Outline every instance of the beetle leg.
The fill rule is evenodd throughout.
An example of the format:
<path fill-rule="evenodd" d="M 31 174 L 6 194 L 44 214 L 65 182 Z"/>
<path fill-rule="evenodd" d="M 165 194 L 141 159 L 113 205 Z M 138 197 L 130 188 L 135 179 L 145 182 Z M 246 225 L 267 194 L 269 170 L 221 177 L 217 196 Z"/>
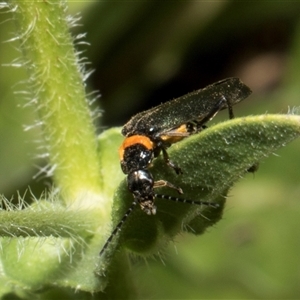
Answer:
<path fill-rule="evenodd" d="M 209 121 L 222 109 L 224 104 L 226 103 L 228 110 L 230 119 L 233 119 L 234 117 L 232 106 L 230 102 L 225 96 L 221 96 L 221 99 L 217 103 L 205 117 L 198 122 L 197 123 L 197 132 L 201 131 L 202 130 L 204 125 Z"/>
<path fill-rule="evenodd" d="M 179 194 L 183 194 L 183 192 L 181 188 L 177 187 L 171 183 L 167 181 L 163 180 L 159 180 L 154 182 L 154 188 L 164 187 L 166 186 L 170 188 L 175 189 Z"/>
<path fill-rule="evenodd" d="M 162 147 L 161 149 L 163 154 L 164 159 L 167 165 L 173 169 L 175 170 L 176 174 L 183 174 L 183 173 L 180 167 L 175 164 L 171 161 L 167 152 L 165 148 Z"/>

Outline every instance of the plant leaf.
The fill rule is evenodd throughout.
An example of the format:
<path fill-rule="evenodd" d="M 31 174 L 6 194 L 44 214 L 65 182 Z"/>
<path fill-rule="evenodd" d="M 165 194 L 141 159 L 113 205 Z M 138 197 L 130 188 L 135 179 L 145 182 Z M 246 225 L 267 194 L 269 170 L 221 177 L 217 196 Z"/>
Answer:
<path fill-rule="evenodd" d="M 166 166 L 161 156 L 156 159 L 151 170 L 156 180 L 162 179 L 167 180 L 183 189 L 184 195 L 179 197 L 188 199 L 215 202 L 221 206 L 217 209 L 212 207 L 192 205 L 157 199 L 157 214 L 153 216 L 148 216 L 137 207 L 127 220 L 122 229 L 119 240 L 120 244 L 139 254 L 152 254 L 156 252 L 179 232 L 185 230 L 198 234 L 203 233 L 207 228 L 221 219 L 227 193 L 234 183 L 240 179 L 251 167 L 271 154 L 277 149 L 284 146 L 300 135 L 300 117 L 296 115 L 261 115 L 234 119 L 216 125 L 204 130 L 200 133 L 172 146 L 168 151 L 171 160 L 180 166 L 185 174 L 177 176 L 174 171 Z M 125 179 L 117 190 L 114 201 L 113 218 L 115 225 L 121 219 L 133 200 L 132 195 L 128 192 Z M 158 189 L 158 193 L 177 196 L 175 192 L 168 188 Z"/>

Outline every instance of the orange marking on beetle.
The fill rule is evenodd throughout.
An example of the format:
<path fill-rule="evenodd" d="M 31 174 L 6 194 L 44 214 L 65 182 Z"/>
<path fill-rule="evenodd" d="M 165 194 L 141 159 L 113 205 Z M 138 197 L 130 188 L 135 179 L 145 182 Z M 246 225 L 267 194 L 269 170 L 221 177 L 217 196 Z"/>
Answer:
<path fill-rule="evenodd" d="M 120 160 L 123 160 L 124 153 L 125 149 L 131 146 L 136 144 L 140 144 L 144 146 L 146 148 L 150 150 L 154 148 L 154 143 L 148 137 L 141 135 L 134 135 L 126 138 L 125 139 L 119 149 L 119 154 Z"/>
<path fill-rule="evenodd" d="M 161 135 L 160 138 L 164 141 L 166 141 L 170 143 L 171 144 L 175 143 L 182 140 L 183 139 L 190 135 L 190 134 L 188 131 L 186 124 L 182 124 L 177 128 L 171 131 L 169 135 L 167 134 Z"/>

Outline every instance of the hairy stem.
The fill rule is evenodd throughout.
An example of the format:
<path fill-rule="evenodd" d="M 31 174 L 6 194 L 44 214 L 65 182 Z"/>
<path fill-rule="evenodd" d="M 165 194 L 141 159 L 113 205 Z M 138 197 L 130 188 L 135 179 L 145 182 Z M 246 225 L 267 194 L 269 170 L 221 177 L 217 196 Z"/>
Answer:
<path fill-rule="evenodd" d="M 37 108 L 39 119 L 37 123 L 42 125 L 44 138 L 51 165 L 47 171 L 49 176 L 53 174 L 56 185 L 60 189 L 63 200 L 66 204 L 78 204 L 88 206 L 100 205 L 99 194 L 101 186 L 101 180 L 99 174 L 100 167 L 98 162 L 96 136 L 92 120 L 92 115 L 85 94 L 83 69 L 85 65 L 80 62 L 73 44 L 73 40 L 69 33 L 69 27 L 76 21 L 67 15 L 65 1 L 10 1 L 11 5 L 15 7 L 15 18 L 17 22 L 19 33 L 18 37 L 26 61 L 25 65 L 29 74 L 29 87 L 33 95 L 31 102 Z"/>

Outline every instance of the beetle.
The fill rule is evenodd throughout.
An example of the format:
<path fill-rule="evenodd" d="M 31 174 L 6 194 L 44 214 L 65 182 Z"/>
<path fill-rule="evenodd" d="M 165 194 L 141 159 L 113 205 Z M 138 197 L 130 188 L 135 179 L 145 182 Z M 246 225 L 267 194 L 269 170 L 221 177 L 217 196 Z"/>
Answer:
<path fill-rule="evenodd" d="M 205 205 L 214 207 L 218 207 L 217 203 L 201 201 L 196 201 L 158 194 L 154 193 L 155 188 L 166 186 L 175 190 L 180 194 L 183 194 L 182 189 L 165 180 L 159 180 L 155 181 L 149 169 L 153 160 L 162 153 L 165 162 L 170 167 L 178 174 L 184 174 L 180 167 L 170 160 L 167 150 L 171 145 L 184 139 L 205 129 L 205 124 L 209 121 L 221 110 L 228 109 L 230 119 L 234 118 L 232 106 L 246 98 L 252 93 L 249 87 L 244 84 L 239 78 L 227 78 L 173 100 L 164 103 L 148 110 L 139 113 L 133 116 L 123 127 L 122 134 L 126 137 L 119 149 L 120 164 L 122 170 L 127 176 L 127 185 L 134 198 L 132 204 L 115 228 L 104 245 L 100 253 L 101 256 L 113 238 L 121 228 L 124 222 L 138 203 L 143 211 L 149 215 L 156 215 L 155 198 L 158 198 L 198 205 Z"/>

